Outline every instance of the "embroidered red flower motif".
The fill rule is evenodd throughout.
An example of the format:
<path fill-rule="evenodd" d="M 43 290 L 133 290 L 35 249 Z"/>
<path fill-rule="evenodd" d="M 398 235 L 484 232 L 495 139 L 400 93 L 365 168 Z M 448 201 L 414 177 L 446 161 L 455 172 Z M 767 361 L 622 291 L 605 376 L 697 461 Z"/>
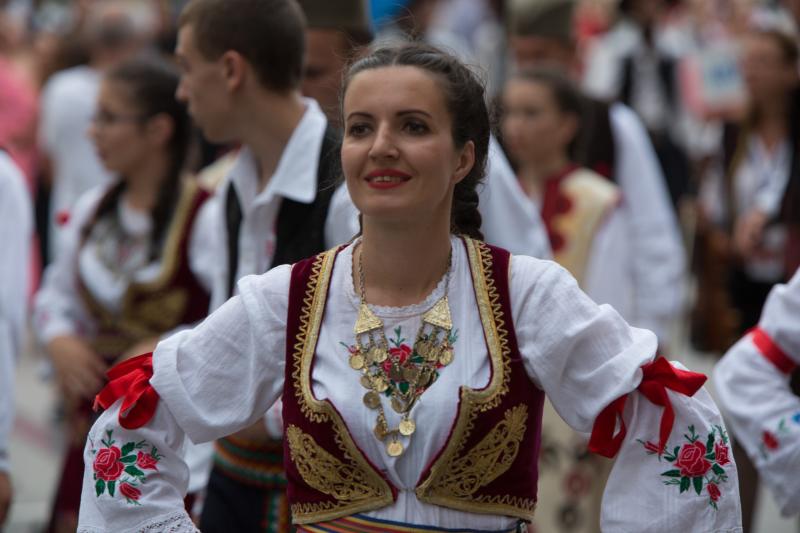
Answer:
<path fill-rule="evenodd" d="M 765 447 L 770 450 L 774 450 L 778 448 L 780 444 L 776 436 L 772 433 L 768 431 L 764 431 L 762 436 L 762 440 Z"/>
<path fill-rule="evenodd" d="M 716 443 L 715 448 L 715 462 L 721 466 L 727 465 L 730 461 L 729 456 L 729 450 L 728 446 L 720 443 Z"/>
<path fill-rule="evenodd" d="M 158 470 L 157 466 L 158 460 L 154 457 L 148 454 L 144 454 L 144 453 L 140 451 L 137 456 L 137 460 L 136 463 L 138 467 L 144 470 L 147 469 Z"/>
<path fill-rule="evenodd" d="M 61 210 L 57 212 L 55 217 L 57 226 L 65 226 L 69 222 L 70 216 L 70 212 L 67 210 Z"/>
<path fill-rule="evenodd" d="M 680 470 L 681 476 L 692 477 L 703 476 L 711 467 L 711 463 L 704 458 L 706 451 L 705 445 L 698 441 L 692 443 L 684 444 L 675 463 Z"/>
<path fill-rule="evenodd" d="M 659 448 L 658 444 L 648 441 L 643 444 L 644 447 L 647 452 L 654 454 L 658 454 L 662 451 Z"/>
<path fill-rule="evenodd" d="M 390 348 L 389 351 L 391 358 L 395 360 L 402 365 L 411 354 L 413 349 L 404 343 L 399 346 Z"/>
<path fill-rule="evenodd" d="M 119 478 L 125 468 L 123 463 L 119 461 L 121 456 L 121 452 L 119 448 L 115 446 L 101 449 L 97 452 L 93 465 L 97 478 L 107 481 L 114 481 Z"/>
<path fill-rule="evenodd" d="M 121 494 L 127 498 L 134 501 L 138 501 L 141 495 L 141 491 L 132 485 L 126 483 L 122 483 L 119 488 Z"/>
<path fill-rule="evenodd" d="M 721 496 L 721 492 L 718 486 L 714 483 L 709 483 L 707 486 L 707 491 L 711 500 L 714 502 L 717 502 Z"/>

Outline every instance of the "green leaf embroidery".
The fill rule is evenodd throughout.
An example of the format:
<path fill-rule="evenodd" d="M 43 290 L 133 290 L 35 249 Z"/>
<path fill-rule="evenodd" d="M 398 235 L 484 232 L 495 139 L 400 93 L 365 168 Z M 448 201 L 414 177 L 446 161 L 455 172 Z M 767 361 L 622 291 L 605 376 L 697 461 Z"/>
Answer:
<path fill-rule="evenodd" d="M 134 449 L 136 444 L 134 442 L 130 442 L 126 444 L 121 448 L 121 453 L 124 457 L 125 456 L 131 453 Z"/>
<path fill-rule="evenodd" d="M 132 476 L 136 477 L 140 477 L 142 478 L 146 475 L 143 472 L 134 466 L 129 466 L 125 468 L 125 472 Z"/>
<path fill-rule="evenodd" d="M 98 479 L 95 485 L 96 494 L 97 496 L 98 497 L 104 493 L 106 486 L 105 481 L 101 479 Z"/>
<path fill-rule="evenodd" d="M 725 471 L 723 468 L 716 464 L 715 463 L 712 467 L 713 472 L 718 475 L 720 476 L 724 476 L 725 475 Z"/>
<path fill-rule="evenodd" d="M 715 454 L 713 450 L 712 451 L 708 453 L 703 457 L 708 460 L 712 460 L 712 462 L 715 458 Z"/>
<path fill-rule="evenodd" d="M 681 477 L 680 470 L 676 469 L 672 470 L 670 470 L 662 473 L 661 475 L 663 476 L 672 477 Z"/>
<path fill-rule="evenodd" d="M 136 462 L 137 457 L 133 455 L 129 455 L 124 457 L 123 457 L 119 460 L 123 463 L 128 464 L 132 464 Z"/>
<path fill-rule="evenodd" d="M 698 495 L 702 495 L 703 483 L 703 476 L 693 477 L 693 483 L 695 490 Z"/>
<path fill-rule="evenodd" d="M 706 445 L 706 450 L 713 453 L 713 451 L 715 440 L 715 434 L 713 430 L 712 431 L 708 437 Z"/>
<path fill-rule="evenodd" d="M 109 481 L 107 485 L 108 491 L 110 496 L 114 497 L 115 495 L 115 489 L 116 481 Z"/>
<path fill-rule="evenodd" d="M 680 493 L 682 493 L 688 490 L 690 486 L 691 482 L 689 477 L 683 477 L 681 478 L 680 489 Z"/>

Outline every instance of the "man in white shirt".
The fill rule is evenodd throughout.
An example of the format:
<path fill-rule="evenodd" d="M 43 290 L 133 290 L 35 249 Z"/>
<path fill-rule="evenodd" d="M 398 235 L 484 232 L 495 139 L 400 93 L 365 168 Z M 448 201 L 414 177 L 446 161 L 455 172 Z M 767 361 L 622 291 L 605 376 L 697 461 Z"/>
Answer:
<path fill-rule="evenodd" d="M 29 285 L 29 249 L 32 230 L 32 208 L 29 194 L 25 187 L 25 177 L 6 152 L 0 150 L 0 221 L 0 240 L 3 244 L 3 252 L 0 256 L 0 530 L 6 518 L 12 498 L 12 490 L 9 473 L 8 443 L 13 423 L 13 413 L 15 362 L 21 350 L 24 336 L 27 313 L 27 300 Z"/>
<path fill-rule="evenodd" d="M 638 117 L 627 107 L 619 103 L 608 106 L 587 99 L 587 109 L 576 146 L 576 161 L 614 180 L 621 188 L 623 209 L 629 220 L 631 247 L 634 274 L 633 279 L 619 281 L 634 284 L 634 314 L 625 318 L 634 325 L 654 331 L 662 344 L 667 342 L 671 322 L 682 309 L 685 256 L 678 225 L 671 207 L 662 172 L 647 133 Z M 572 32 L 575 0 L 514 0 L 510 3 L 511 49 L 518 68 L 528 68 L 544 64 L 561 68 L 568 72 L 575 72 L 575 45 Z"/>

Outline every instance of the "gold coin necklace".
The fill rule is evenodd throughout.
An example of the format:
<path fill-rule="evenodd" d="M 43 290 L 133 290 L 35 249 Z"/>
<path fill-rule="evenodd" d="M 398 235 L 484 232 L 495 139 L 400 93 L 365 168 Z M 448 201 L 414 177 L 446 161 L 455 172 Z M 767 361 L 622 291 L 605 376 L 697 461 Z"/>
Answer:
<path fill-rule="evenodd" d="M 444 295 L 424 314 L 411 352 L 403 360 L 392 355 L 384 329 L 384 322 L 371 311 L 366 301 L 363 264 L 360 254 L 358 261 L 360 307 L 357 320 L 354 327 L 355 345 L 350 351 L 349 362 L 350 367 L 361 373 L 360 383 L 367 390 L 362 399 L 365 406 L 378 412 L 373 434 L 379 441 L 384 442 L 387 454 L 393 457 L 401 456 L 405 450 L 399 436 L 411 437 L 418 428 L 410 413 L 419 398 L 438 376 L 437 369 L 450 364 L 453 360 L 453 350 L 451 334 L 452 322 L 448 299 L 448 294 L 452 264 L 452 249 L 447 264 Z M 397 427 L 390 429 L 384 410 L 381 396 L 386 396 L 392 409 L 402 417 Z"/>

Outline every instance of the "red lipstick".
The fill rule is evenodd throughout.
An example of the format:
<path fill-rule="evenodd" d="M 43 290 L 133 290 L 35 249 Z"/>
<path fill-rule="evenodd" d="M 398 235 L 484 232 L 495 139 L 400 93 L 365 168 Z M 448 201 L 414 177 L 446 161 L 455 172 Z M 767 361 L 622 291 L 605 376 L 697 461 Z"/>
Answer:
<path fill-rule="evenodd" d="M 381 169 L 377 169 L 367 174 L 364 179 L 367 181 L 368 185 L 372 188 L 384 190 L 399 187 L 410 179 L 411 175 L 396 169 L 386 168 Z"/>

